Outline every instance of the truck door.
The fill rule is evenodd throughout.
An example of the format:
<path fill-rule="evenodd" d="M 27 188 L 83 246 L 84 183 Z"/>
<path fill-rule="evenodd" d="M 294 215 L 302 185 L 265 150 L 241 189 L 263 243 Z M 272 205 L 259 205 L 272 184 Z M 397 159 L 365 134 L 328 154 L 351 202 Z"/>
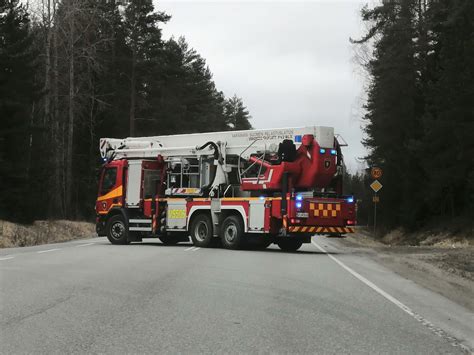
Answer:
<path fill-rule="evenodd" d="M 107 214 L 112 207 L 121 207 L 123 199 L 122 172 L 122 165 L 115 162 L 112 162 L 104 167 L 102 171 L 99 186 L 98 197 L 96 201 L 96 210 L 98 214 Z"/>

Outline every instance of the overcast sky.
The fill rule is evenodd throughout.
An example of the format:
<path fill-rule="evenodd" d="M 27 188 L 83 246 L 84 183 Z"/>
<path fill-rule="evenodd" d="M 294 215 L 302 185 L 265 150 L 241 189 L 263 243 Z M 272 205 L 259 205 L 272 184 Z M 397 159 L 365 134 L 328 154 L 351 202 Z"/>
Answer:
<path fill-rule="evenodd" d="M 228 96 L 237 95 L 241 97 L 252 115 L 251 123 L 256 128 L 268 128 L 322 125 L 332 126 L 350 144 L 344 151 L 347 166 L 354 172 L 359 166 L 355 158 L 364 156 L 365 151 L 361 144 L 361 102 L 363 82 L 353 58 L 354 54 L 348 37 L 358 37 L 362 30 L 359 12 L 365 1 L 354 0 L 336 1 L 332 0 L 318 1 L 195 1 L 169 1 L 154 1 L 157 9 L 172 15 L 172 19 L 164 28 L 164 38 L 185 36 L 189 44 L 205 58 L 213 74 L 216 86 Z"/>

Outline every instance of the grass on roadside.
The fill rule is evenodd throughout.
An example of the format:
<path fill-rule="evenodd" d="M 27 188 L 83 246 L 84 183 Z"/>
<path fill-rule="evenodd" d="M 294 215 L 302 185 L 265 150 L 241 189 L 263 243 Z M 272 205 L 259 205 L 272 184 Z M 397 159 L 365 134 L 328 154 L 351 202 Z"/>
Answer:
<path fill-rule="evenodd" d="M 95 228 L 94 223 L 63 220 L 56 220 L 36 221 L 30 225 L 24 225 L 0 220 L 0 248 L 19 247 L 61 242 L 77 239 L 89 238 L 95 235 Z"/>

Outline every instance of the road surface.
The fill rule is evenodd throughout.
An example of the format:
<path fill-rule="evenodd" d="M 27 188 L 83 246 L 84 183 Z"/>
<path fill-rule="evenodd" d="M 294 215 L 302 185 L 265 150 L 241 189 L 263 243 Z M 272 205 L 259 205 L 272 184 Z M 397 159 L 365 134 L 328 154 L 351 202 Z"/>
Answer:
<path fill-rule="evenodd" d="M 1 354 L 18 353 L 292 353 L 414 353 L 420 354 L 469 353 L 474 347 L 474 315 L 462 307 L 397 275 L 373 261 L 340 244 L 338 240 L 319 237 L 296 253 L 283 253 L 275 245 L 264 251 L 236 251 L 195 248 L 190 244 L 164 246 L 157 241 L 121 246 L 110 245 L 104 237 L 59 244 L 0 250 L 0 350 Z"/>

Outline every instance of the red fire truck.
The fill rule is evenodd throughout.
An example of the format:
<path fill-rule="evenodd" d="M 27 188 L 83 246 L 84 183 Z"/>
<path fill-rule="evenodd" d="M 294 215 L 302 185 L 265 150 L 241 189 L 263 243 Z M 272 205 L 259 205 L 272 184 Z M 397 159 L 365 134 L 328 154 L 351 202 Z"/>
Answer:
<path fill-rule="evenodd" d="M 355 218 L 354 197 L 342 195 L 343 159 L 340 139 L 331 127 L 313 126 L 309 127 L 218 132 L 118 139 L 104 138 L 100 139 L 100 151 L 104 164 L 101 172 L 96 207 L 97 218 L 96 229 L 99 236 L 106 236 L 112 244 L 125 244 L 151 237 L 159 238 L 165 245 L 191 240 L 196 247 L 207 247 L 220 240 L 224 248 L 238 249 L 251 239 L 263 248 L 275 242 L 282 250 L 294 251 L 310 241 L 314 234 L 342 234 L 354 232 Z"/>

